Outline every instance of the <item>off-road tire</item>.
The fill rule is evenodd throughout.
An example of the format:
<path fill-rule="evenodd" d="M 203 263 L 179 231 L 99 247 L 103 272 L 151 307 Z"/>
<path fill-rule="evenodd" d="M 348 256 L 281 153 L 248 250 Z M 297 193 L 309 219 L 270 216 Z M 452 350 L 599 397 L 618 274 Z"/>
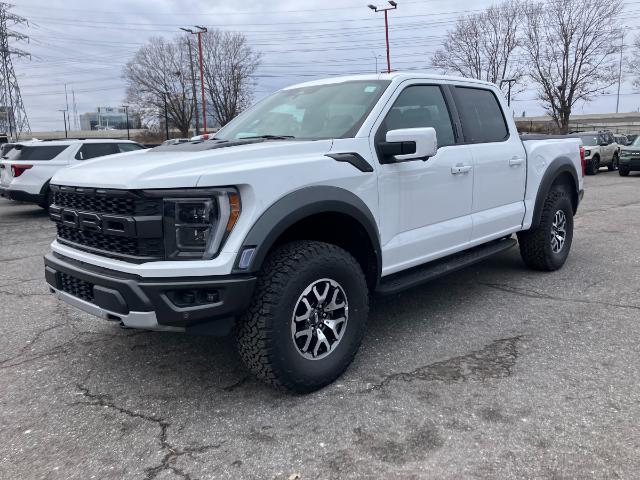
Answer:
<path fill-rule="evenodd" d="M 568 192 L 562 189 L 552 189 L 548 194 L 544 203 L 539 225 L 534 229 L 518 233 L 518 239 L 521 257 L 526 265 L 532 269 L 544 271 L 553 271 L 562 267 L 565 262 L 570 250 L 573 234 L 573 209 Z M 562 210 L 566 218 L 566 235 L 564 245 L 558 253 L 553 252 L 551 245 L 552 236 L 551 231 L 555 214 L 558 210 Z"/>
<path fill-rule="evenodd" d="M 625 177 L 629 175 L 630 171 L 628 168 L 620 167 L 618 171 L 619 175 Z"/>
<path fill-rule="evenodd" d="M 252 302 L 249 309 L 239 320 L 237 331 L 237 344 L 239 353 L 247 368 L 260 379 L 278 388 L 300 393 L 307 393 L 321 388 L 331 383 L 343 373 L 352 361 L 361 343 L 366 327 L 368 312 L 368 292 L 366 280 L 359 264 L 348 252 L 334 245 L 316 241 L 295 241 L 278 247 L 268 255 L 259 274 Z M 342 338 L 330 355 L 320 359 L 308 359 L 300 354 L 291 336 L 291 323 L 295 306 L 303 291 L 315 281 L 327 278 L 337 281 L 344 288 L 348 302 L 348 318 Z"/>
<path fill-rule="evenodd" d="M 619 169 L 619 159 L 618 154 L 615 154 L 613 157 L 611 162 L 607 167 L 609 171 L 614 171 Z"/>
<path fill-rule="evenodd" d="M 586 174 L 589 175 L 597 175 L 599 171 L 600 165 L 600 160 L 599 156 L 595 156 L 587 163 L 586 170 Z"/>

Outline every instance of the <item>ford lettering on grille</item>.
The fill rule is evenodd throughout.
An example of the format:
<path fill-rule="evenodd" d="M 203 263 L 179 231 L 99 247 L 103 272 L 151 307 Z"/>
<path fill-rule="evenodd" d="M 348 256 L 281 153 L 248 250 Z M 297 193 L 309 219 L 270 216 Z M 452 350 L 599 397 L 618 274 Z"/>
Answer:
<path fill-rule="evenodd" d="M 63 208 L 52 205 L 49 210 L 50 216 L 53 221 L 62 223 L 64 226 L 85 230 L 112 235 L 131 237 L 137 237 L 135 218 L 130 217 L 111 215 L 104 215 L 86 212 L 81 212 L 71 209 Z"/>

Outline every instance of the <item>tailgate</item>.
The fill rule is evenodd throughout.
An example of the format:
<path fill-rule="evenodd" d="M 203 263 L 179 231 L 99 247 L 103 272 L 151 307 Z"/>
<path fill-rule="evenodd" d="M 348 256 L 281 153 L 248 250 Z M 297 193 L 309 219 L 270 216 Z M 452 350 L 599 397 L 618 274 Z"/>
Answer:
<path fill-rule="evenodd" d="M 0 164 L 0 186 L 6 187 L 12 182 L 13 178 L 10 166 L 12 162 L 6 161 L 2 161 Z"/>

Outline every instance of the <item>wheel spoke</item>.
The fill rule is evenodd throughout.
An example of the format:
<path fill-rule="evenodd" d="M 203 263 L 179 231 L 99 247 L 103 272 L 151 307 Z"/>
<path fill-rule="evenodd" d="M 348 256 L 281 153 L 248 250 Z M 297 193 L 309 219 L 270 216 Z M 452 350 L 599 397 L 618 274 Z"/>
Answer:
<path fill-rule="evenodd" d="M 318 301 L 318 305 L 324 303 L 326 299 L 329 292 L 330 286 L 329 281 L 324 284 L 325 286 L 324 290 L 321 295 L 321 293 L 319 293 L 317 285 L 313 287 L 313 291 L 315 296 Z"/>
<path fill-rule="evenodd" d="M 331 349 L 329 342 L 324 334 L 320 328 L 316 329 L 317 340 L 313 353 L 314 357 L 318 357 L 318 352 L 321 345 L 325 345 L 328 353 Z"/>
<path fill-rule="evenodd" d="M 301 349 L 303 352 L 307 352 L 308 349 L 313 336 L 313 330 L 310 328 L 296 333 L 295 336 L 296 339 L 304 335 L 308 336 L 307 337 L 305 344 Z"/>
<path fill-rule="evenodd" d="M 336 339 L 340 338 L 340 334 L 338 333 L 338 329 L 339 325 L 346 321 L 346 317 L 341 317 L 337 319 L 326 319 L 323 323 L 329 328 L 330 328 L 334 335 Z"/>
<path fill-rule="evenodd" d="M 306 297 L 303 297 L 301 301 L 302 303 L 306 308 L 306 312 L 303 314 L 299 316 L 295 316 L 294 320 L 297 322 L 308 320 L 310 316 L 312 311 L 312 307 L 310 306 L 309 302 Z"/>
<path fill-rule="evenodd" d="M 342 301 L 342 302 L 338 304 L 337 302 L 337 298 L 340 292 L 337 288 L 335 288 L 331 300 L 328 305 L 324 308 L 325 312 L 330 312 L 344 307 L 346 302 Z"/>

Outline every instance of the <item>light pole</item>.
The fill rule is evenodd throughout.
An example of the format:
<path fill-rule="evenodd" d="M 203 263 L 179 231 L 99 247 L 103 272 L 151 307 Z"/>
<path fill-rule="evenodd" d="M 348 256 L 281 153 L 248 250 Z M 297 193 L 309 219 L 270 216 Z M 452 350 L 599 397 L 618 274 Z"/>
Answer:
<path fill-rule="evenodd" d="M 624 33 L 623 31 L 621 38 L 620 53 L 619 66 L 618 79 L 617 92 L 616 109 L 616 113 L 619 113 L 620 93 L 621 82 L 622 74 L 623 54 L 624 48 Z"/>
<path fill-rule="evenodd" d="M 375 61 L 375 72 L 376 74 L 379 73 L 378 70 L 378 58 L 381 57 L 372 50 L 372 54 L 374 55 Z"/>
<path fill-rule="evenodd" d="M 380 7 L 371 4 L 367 6 L 375 12 L 384 12 L 385 24 L 386 45 L 387 63 L 387 72 L 390 73 L 391 71 L 390 56 L 389 38 L 388 17 L 388 11 L 391 10 L 397 9 L 397 4 L 394 0 L 389 0 L 388 2 L 390 6 L 386 7 Z"/>
<path fill-rule="evenodd" d="M 206 33 L 208 31 L 206 27 L 196 25 L 197 31 L 185 28 L 181 28 L 182 30 L 192 34 L 196 34 L 198 37 L 198 48 L 200 69 L 201 85 L 201 101 L 202 105 L 203 127 L 203 133 L 206 134 L 207 132 L 206 119 L 206 108 L 205 89 L 204 85 L 203 64 L 202 41 L 202 33 Z"/>
<path fill-rule="evenodd" d="M 65 138 L 68 138 L 67 121 L 66 116 L 67 110 L 63 109 L 59 110 L 57 110 L 63 113 L 63 117 L 65 133 Z"/>
<path fill-rule="evenodd" d="M 167 100 L 167 96 L 170 92 L 163 92 L 164 108 L 165 129 L 166 140 L 169 140 L 169 130 L 168 119 Z"/>
<path fill-rule="evenodd" d="M 123 105 L 121 106 L 125 109 L 126 119 L 127 138 L 129 141 L 130 139 L 129 118 L 128 111 L 129 105 Z"/>
<path fill-rule="evenodd" d="M 501 88 L 504 83 L 508 83 L 508 96 L 507 94 L 508 102 L 508 106 L 510 106 L 511 98 L 511 94 L 512 84 L 514 84 L 517 80 L 513 78 L 509 79 L 505 79 L 501 80 L 500 85 Z"/>
<path fill-rule="evenodd" d="M 194 67 L 192 51 L 191 42 L 189 38 L 187 38 L 187 44 L 188 48 L 190 65 L 192 84 L 192 92 L 194 107 L 193 109 L 195 121 L 195 135 L 198 136 L 199 134 L 199 120 L 197 100 L 196 87 L 195 71 Z M 185 28 L 180 27 L 180 29 L 186 32 L 194 34 L 192 30 Z"/>

